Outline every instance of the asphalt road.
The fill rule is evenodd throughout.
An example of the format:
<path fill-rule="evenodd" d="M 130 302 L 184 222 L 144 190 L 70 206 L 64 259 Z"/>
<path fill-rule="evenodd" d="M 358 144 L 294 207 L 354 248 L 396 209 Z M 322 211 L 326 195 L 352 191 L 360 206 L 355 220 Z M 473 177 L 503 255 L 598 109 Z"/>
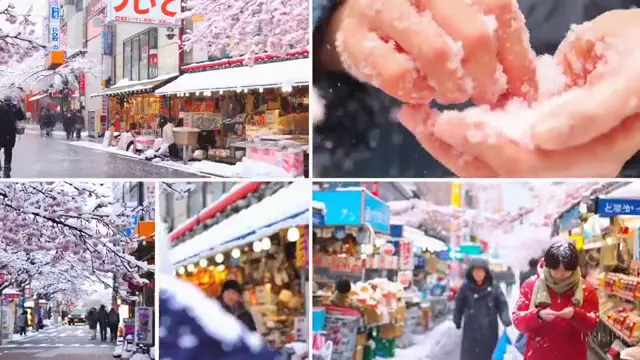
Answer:
<path fill-rule="evenodd" d="M 194 178 L 202 177 L 195 174 L 154 164 L 148 161 L 135 159 L 115 154 L 69 144 L 63 135 L 55 135 L 51 138 L 46 138 L 30 131 L 19 138 L 13 151 L 12 172 L 12 177 L 16 179 L 47 178 L 51 179 L 60 178 Z M 0 152 L 0 160 L 4 161 L 4 156 Z"/>
<path fill-rule="evenodd" d="M 35 360 L 39 359 L 60 360 L 80 360 L 84 359 L 93 360 L 101 360 L 112 359 L 112 355 L 114 350 L 114 345 L 109 343 L 103 343 L 98 340 L 90 340 L 90 332 L 85 324 L 76 326 L 56 326 L 42 330 L 38 333 L 30 333 L 27 337 L 9 342 L 4 342 L 0 347 L 0 359 L 5 360 Z"/>

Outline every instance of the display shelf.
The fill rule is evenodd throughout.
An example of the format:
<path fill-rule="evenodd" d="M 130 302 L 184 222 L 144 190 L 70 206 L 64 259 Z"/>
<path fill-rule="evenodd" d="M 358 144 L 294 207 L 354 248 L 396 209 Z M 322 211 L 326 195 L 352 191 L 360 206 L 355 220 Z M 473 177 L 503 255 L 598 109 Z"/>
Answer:
<path fill-rule="evenodd" d="M 630 346 L 634 346 L 638 343 L 638 339 L 631 339 L 626 336 L 623 334 L 609 323 L 604 317 L 600 316 L 600 322 L 607 326 L 611 332 L 612 332 L 626 344 L 624 345 Z"/>

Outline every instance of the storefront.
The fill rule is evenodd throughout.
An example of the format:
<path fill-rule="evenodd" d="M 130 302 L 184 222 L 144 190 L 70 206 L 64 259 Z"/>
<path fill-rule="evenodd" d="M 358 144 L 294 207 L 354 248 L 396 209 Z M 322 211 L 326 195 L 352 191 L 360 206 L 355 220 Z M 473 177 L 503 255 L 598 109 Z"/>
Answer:
<path fill-rule="evenodd" d="M 302 176 L 307 162 L 309 126 L 309 72 L 312 64 L 307 51 L 290 53 L 284 58 L 266 55 L 256 57 L 255 65 L 245 67 L 243 59 L 230 59 L 191 65 L 183 67 L 185 74 L 154 93 L 163 96 L 162 108 L 165 115 L 182 120 L 182 126 L 199 130 L 198 148 L 204 150 L 209 160 L 230 163 L 235 163 L 245 157 L 275 165 L 297 176 Z"/>
<path fill-rule="evenodd" d="M 272 183 L 250 182 L 237 187 L 210 206 L 169 234 L 169 240 L 177 244 L 172 250 L 171 259 L 178 277 L 195 284 L 211 297 L 220 297 L 223 281 L 234 279 L 244 285 L 244 301 L 254 318 L 259 332 L 268 344 L 279 349 L 291 342 L 308 342 L 307 314 L 308 272 L 308 230 L 309 209 L 308 194 L 310 190 L 308 183 L 300 182 L 290 183 Z"/>
<path fill-rule="evenodd" d="M 101 130 L 106 130 L 112 127 L 114 132 L 128 132 L 132 133 L 134 137 L 141 135 L 159 137 L 157 130 L 157 118 L 161 113 L 161 98 L 153 93 L 157 88 L 176 78 L 179 74 L 169 74 L 147 80 L 131 81 L 128 79 L 123 79 L 111 87 L 99 93 L 92 94 L 91 97 L 103 97 L 108 103 L 108 112 L 107 117 L 103 121 L 108 119 L 108 123 L 101 124 Z"/>
<path fill-rule="evenodd" d="M 637 306 L 640 295 L 640 236 L 640 192 L 630 197 L 624 197 L 629 189 L 622 188 L 604 196 L 595 197 L 578 205 L 566 212 L 559 218 L 561 234 L 567 235 L 574 240 L 581 253 L 581 267 L 585 273 L 585 277 L 597 288 L 600 300 L 600 323 L 594 335 L 590 337 L 590 349 L 602 359 L 616 358 L 623 349 L 637 346 L 640 342 L 640 310 Z"/>

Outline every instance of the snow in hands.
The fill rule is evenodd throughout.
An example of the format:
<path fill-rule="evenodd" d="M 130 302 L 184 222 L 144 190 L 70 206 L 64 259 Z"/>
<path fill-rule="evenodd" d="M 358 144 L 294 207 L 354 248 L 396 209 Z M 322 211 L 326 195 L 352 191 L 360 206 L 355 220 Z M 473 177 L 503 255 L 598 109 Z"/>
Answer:
<path fill-rule="evenodd" d="M 108 274 L 116 274 L 137 285 L 143 285 L 147 282 L 137 274 L 154 271 L 154 267 L 138 260 L 128 254 L 128 250 L 135 249 L 141 239 L 127 236 L 125 230 L 132 225 L 133 216 L 141 214 L 154 206 L 153 200 L 135 208 L 128 208 L 115 197 L 110 184 L 91 183 L 43 182 L 25 183 L 0 183 L 0 270 L 8 276 L 8 281 L 0 285 L 0 289 L 8 287 L 9 283 L 18 284 L 31 283 L 35 293 L 72 293 L 82 291 L 75 283 L 92 281 L 110 285 L 101 279 L 108 278 Z"/>
<path fill-rule="evenodd" d="M 35 27 L 36 23 L 32 20 L 30 11 L 24 14 L 18 14 L 13 3 L 0 0 L 0 66 L 19 64 L 25 59 L 33 56 L 40 51 L 47 48 L 36 37 Z"/>
<path fill-rule="evenodd" d="M 185 17 L 198 16 L 204 20 L 194 23 L 193 30 L 184 35 L 184 44 L 186 48 L 201 47 L 213 55 L 221 56 L 226 52 L 228 56 L 245 56 L 250 63 L 254 55 L 267 53 L 278 55 L 282 55 L 289 51 L 304 50 L 309 47 L 309 29 L 308 22 L 309 0 L 246 0 L 238 1 L 216 0 L 185 0 L 189 11 L 185 12 Z"/>

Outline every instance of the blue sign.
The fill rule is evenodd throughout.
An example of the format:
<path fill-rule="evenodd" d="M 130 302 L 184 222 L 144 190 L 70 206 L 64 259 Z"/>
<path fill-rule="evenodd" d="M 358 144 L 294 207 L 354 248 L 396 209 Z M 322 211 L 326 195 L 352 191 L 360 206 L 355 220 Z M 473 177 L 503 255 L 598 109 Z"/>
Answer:
<path fill-rule="evenodd" d="M 131 227 L 127 228 L 124 232 L 127 237 L 131 237 L 136 229 L 139 222 L 139 216 L 135 215 L 137 216 L 133 216 L 132 224 Z"/>
<path fill-rule="evenodd" d="M 8 299 L 3 299 L 1 303 L 1 306 L 4 307 L 8 307 Z"/>
<path fill-rule="evenodd" d="M 54 20 L 60 20 L 60 11 L 59 7 L 52 7 L 51 10 L 51 19 Z"/>
<path fill-rule="evenodd" d="M 569 231 L 579 226 L 581 222 L 580 219 L 580 214 L 579 207 L 577 206 L 564 213 L 559 220 L 559 227 L 560 231 Z"/>
<path fill-rule="evenodd" d="M 369 223 L 375 231 L 387 234 L 390 234 L 390 210 L 388 205 L 383 201 L 365 191 L 364 207 L 365 211 L 364 219 L 365 223 Z"/>
<path fill-rule="evenodd" d="M 108 56 L 112 56 L 113 54 L 113 30 L 111 26 L 107 25 L 104 25 L 102 31 L 101 35 L 102 49 L 102 55 Z"/>
<path fill-rule="evenodd" d="M 390 231 L 389 233 L 391 237 L 397 239 L 401 239 L 403 236 L 403 225 L 393 224 L 394 225 L 390 225 Z"/>
<path fill-rule="evenodd" d="M 324 203 L 326 210 L 324 217 L 325 226 L 334 226 L 338 225 L 359 227 L 366 223 L 370 224 L 374 231 L 389 234 L 390 230 L 390 210 L 386 203 L 362 189 L 356 189 L 352 190 L 324 191 L 313 191 L 313 200 Z"/>
<path fill-rule="evenodd" d="M 631 215 L 636 216 L 640 215 L 640 198 L 597 198 L 597 214 L 604 217 L 611 217 L 621 215 Z"/>
<path fill-rule="evenodd" d="M 324 214 L 320 211 L 316 211 L 315 209 L 312 213 L 313 226 L 316 227 L 324 227 L 325 225 L 325 219 Z"/>
<path fill-rule="evenodd" d="M 425 269 L 426 267 L 426 261 L 424 256 L 420 255 L 414 255 L 414 268 L 417 269 Z"/>

